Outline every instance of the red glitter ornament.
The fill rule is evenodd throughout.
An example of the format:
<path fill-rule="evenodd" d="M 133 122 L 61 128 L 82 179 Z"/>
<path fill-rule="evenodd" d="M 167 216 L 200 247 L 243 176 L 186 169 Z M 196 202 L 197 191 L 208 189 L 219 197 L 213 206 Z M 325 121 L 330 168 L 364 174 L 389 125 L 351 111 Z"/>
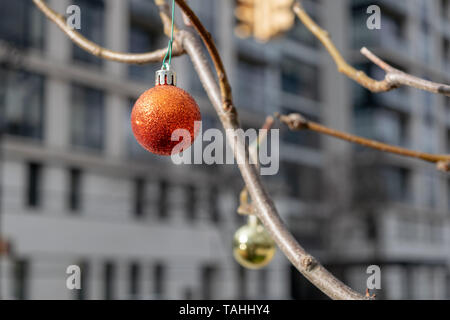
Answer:
<path fill-rule="evenodd" d="M 131 123 L 133 134 L 142 147 L 155 154 L 167 156 L 172 154 L 172 151 L 175 146 L 181 147 L 179 151 L 186 150 L 194 141 L 198 133 L 198 126 L 195 126 L 195 121 L 201 121 L 201 115 L 197 104 L 190 94 L 183 90 L 175 86 L 176 82 L 176 75 L 170 68 L 159 70 L 156 74 L 156 86 L 144 92 L 135 103 L 131 115 Z M 190 134 L 190 141 L 186 140 L 181 137 L 179 141 L 172 141 L 172 133 L 178 129 L 186 129 Z"/>

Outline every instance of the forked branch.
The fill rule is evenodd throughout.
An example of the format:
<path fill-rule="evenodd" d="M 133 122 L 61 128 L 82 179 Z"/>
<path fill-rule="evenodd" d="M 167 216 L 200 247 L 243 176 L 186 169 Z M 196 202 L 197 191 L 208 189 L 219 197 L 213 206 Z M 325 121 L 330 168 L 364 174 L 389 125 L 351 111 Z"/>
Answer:
<path fill-rule="evenodd" d="M 386 73 L 384 80 L 380 81 L 374 79 L 368 76 L 365 72 L 356 69 L 347 63 L 331 39 L 328 32 L 320 27 L 307 13 L 299 0 L 294 5 L 293 9 L 297 16 L 313 35 L 320 41 L 336 63 L 338 71 L 342 73 L 365 88 L 373 92 L 385 92 L 403 86 L 407 86 L 439 94 L 450 96 L 450 87 L 449 85 L 428 81 L 408 74 L 391 66 L 382 60 L 366 48 L 361 48 L 361 53 L 374 63 L 384 70 Z"/>

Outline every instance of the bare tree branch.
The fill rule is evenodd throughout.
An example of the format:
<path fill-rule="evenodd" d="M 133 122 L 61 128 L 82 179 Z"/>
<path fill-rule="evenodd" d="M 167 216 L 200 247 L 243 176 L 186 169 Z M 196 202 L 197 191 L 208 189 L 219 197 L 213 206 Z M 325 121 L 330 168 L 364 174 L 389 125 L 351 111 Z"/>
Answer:
<path fill-rule="evenodd" d="M 100 58 L 115 61 L 132 64 L 142 64 L 154 62 L 161 62 L 166 54 L 167 50 L 166 48 L 146 53 L 125 53 L 113 51 L 102 47 L 86 38 L 82 35 L 68 26 L 63 16 L 57 13 L 46 5 L 45 1 L 41 0 L 33 0 L 34 4 L 44 13 L 46 17 L 57 25 L 76 45 L 90 53 Z M 174 40 L 172 55 L 177 56 L 181 55 L 184 53 L 182 48 L 178 42 Z"/>
<path fill-rule="evenodd" d="M 294 4 L 293 9 L 297 16 L 313 35 L 317 37 L 331 56 L 335 62 L 339 71 L 365 88 L 373 92 L 385 92 L 403 86 L 407 86 L 443 95 L 450 96 L 450 86 L 425 80 L 411 75 L 397 69 L 391 66 L 376 56 L 366 48 L 361 48 L 361 53 L 381 68 L 386 72 L 385 79 L 381 81 L 375 80 L 362 71 L 356 69 L 347 63 L 338 50 L 332 41 L 328 32 L 320 27 L 307 13 L 299 1 Z"/>
<path fill-rule="evenodd" d="M 271 199 L 261 181 L 256 165 L 250 163 L 248 145 L 240 138 L 233 135 L 227 134 L 229 142 L 234 151 L 235 157 L 256 211 L 256 214 L 280 248 L 295 267 L 310 281 L 328 296 L 333 299 L 340 299 L 355 300 L 368 299 L 363 295 L 356 292 L 337 279 L 329 272 L 312 256 L 301 247 L 289 231 L 281 219 Z M 218 86 L 213 73 L 201 48 L 201 44 L 191 32 L 182 30 L 177 32 L 177 40 L 180 45 L 178 53 L 182 53 L 183 49 L 187 52 L 212 103 L 225 129 L 230 129 L 234 131 L 239 128 L 237 113 L 233 105 L 231 90 L 219 53 L 209 33 L 204 27 L 196 15 L 183 0 L 175 0 L 182 10 L 192 23 L 204 42 L 214 62 L 220 85 Z M 166 49 L 151 53 L 145 57 L 138 55 L 118 53 L 100 47 L 67 27 L 62 17 L 47 7 L 42 0 L 33 0 L 48 18 L 55 23 L 68 35 L 71 40 L 87 51 L 99 57 L 107 59 L 129 63 L 143 63 L 160 61 L 166 53 Z M 162 0 L 155 0 L 159 5 L 164 25 L 167 6 L 162 5 Z"/>
<path fill-rule="evenodd" d="M 290 129 L 295 131 L 302 130 L 310 130 L 350 142 L 358 144 L 385 152 L 391 153 L 407 157 L 415 158 L 436 164 L 438 169 L 442 171 L 445 170 L 444 165 L 450 161 L 450 155 L 441 155 L 425 153 L 394 146 L 343 132 L 329 128 L 323 125 L 308 120 L 298 113 L 294 113 L 287 115 L 281 115 L 277 113 L 276 116 L 281 122 L 287 125 Z"/>
<path fill-rule="evenodd" d="M 290 233 L 280 217 L 271 198 L 262 183 L 256 167 L 249 162 L 249 152 L 247 144 L 240 139 L 227 134 L 230 145 L 233 149 L 240 170 L 256 210 L 256 214 L 279 247 L 291 262 L 307 279 L 328 296 L 333 299 L 354 300 L 369 299 L 364 295 L 356 292 L 337 279 L 312 256 L 304 250 Z M 221 84 L 222 91 L 218 88 L 213 74 L 197 40 L 190 32 L 180 31 L 183 35 L 183 46 L 190 57 L 205 89 L 225 129 L 235 130 L 239 128 L 236 112 L 226 112 L 230 110 L 235 110 L 231 98 L 231 90 L 222 90 L 227 86 L 226 82 Z M 180 7 L 187 15 L 197 30 L 205 30 L 200 21 L 183 0 L 176 0 Z M 206 33 L 202 39 L 213 53 L 218 53 L 212 40 Z M 224 109 L 222 101 L 226 101 L 228 94 L 230 106 Z M 225 82 L 227 77 L 219 76 L 219 82 Z M 219 65 L 215 65 L 218 73 L 222 71 Z"/>
<path fill-rule="evenodd" d="M 442 94 L 450 97 L 450 86 L 426 80 L 406 73 L 391 66 L 371 52 L 371 51 L 364 47 L 360 50 L 362 54 L 385 71 L 386 71 L 386 79 L 392 83 L 396 83 L 400 85 L 404 85 L 438 94 Z"/>
<path fill-rule="evenodd" d="M 213 61 L 219 81 L 220 88 L 223 106 L 223 109 L 227 112 L 234 112 L 231 89 L 225 69 L 221 58 L 216 46 L 210 33 L 208 32 L 199 19 L 184 0 L 175 0 L 180 7 L 186 17 L 186 18 L 190 20 L 193 26 L 200 36 L 204 43 Z"/>

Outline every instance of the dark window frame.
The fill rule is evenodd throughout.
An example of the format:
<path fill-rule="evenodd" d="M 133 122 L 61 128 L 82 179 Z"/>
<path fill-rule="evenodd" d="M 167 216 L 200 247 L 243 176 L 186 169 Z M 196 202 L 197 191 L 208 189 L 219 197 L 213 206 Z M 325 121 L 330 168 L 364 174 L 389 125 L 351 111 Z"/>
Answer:
<path fill-rule="evenodd" d="M 42 203 L 42 182 L 43 184 L 42 178 L 43 164 L 36 162 L 27 162 L 27 171 L 26 194 L 26 205 L 31 208 L 37 208 L 41 207 Z"/>

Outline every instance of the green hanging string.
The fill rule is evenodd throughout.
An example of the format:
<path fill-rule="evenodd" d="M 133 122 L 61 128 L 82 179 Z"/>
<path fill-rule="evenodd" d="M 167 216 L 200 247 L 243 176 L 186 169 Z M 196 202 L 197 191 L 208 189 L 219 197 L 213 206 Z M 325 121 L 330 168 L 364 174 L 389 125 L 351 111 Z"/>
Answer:
<path fill-rule="evenodd" d="M 166 60 L 168 57 L 169 59 L 168 63 L 169 67 L 171 65 L 172 51 L 173 38 L 174 22 L 175 1 L 175 0 L 172 1 L 172 6 L 171 31 L 171 35 L 170 39 L 168 43 L 168 49 L 166 54 L 163 60 L 162 67 L 163 69 L 167 69 Z"/>

